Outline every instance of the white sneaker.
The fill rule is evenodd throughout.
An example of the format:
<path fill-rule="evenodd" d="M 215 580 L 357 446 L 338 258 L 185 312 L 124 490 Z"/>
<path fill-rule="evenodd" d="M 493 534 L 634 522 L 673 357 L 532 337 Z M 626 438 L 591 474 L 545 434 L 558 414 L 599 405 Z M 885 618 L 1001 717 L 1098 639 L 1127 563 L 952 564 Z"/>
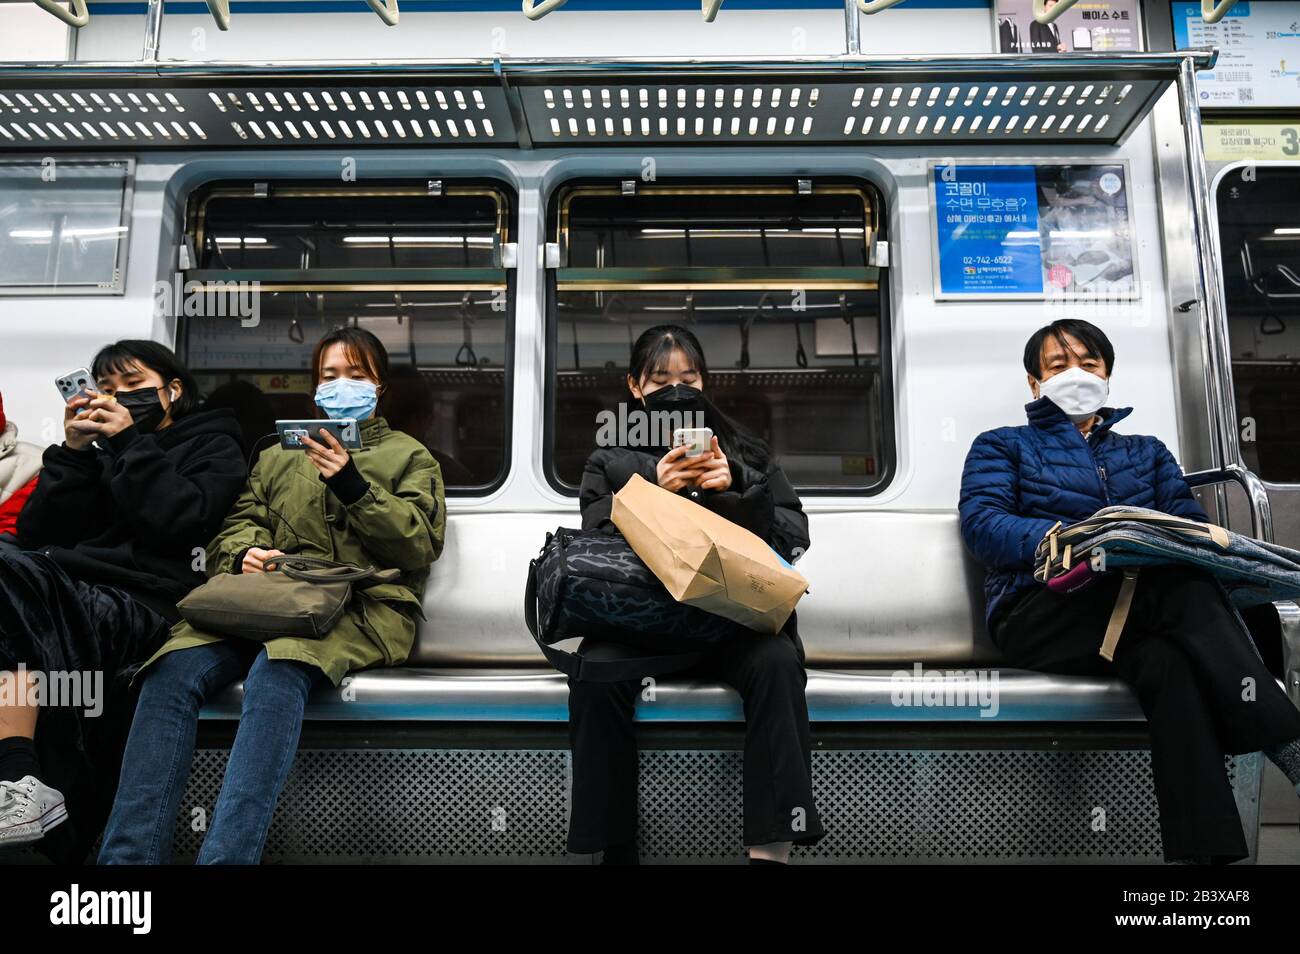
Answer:
<path fill-rule="evenodd" d="M 67 812 L 62 794 L 29 775 L 16 782 L 0 781 L 0 847 L 37 842 L 51 829 L 66 820 Z"/>

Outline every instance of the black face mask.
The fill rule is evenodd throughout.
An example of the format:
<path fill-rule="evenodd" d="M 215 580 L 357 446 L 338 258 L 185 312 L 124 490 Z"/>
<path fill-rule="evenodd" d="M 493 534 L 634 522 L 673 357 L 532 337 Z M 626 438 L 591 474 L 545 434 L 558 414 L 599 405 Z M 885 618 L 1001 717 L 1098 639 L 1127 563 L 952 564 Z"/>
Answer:
<path fill-rule="evenodd" d="M 153 433 L 166 415 L 166 411 L 161 402 L 157 388 L 144 387 L 129 391 L 119 391 L 114 395 L 117 403 L 128 410 L 139 433 Z"/>
<path fill-rule="evenodd" d="M 663 387 L 643 395 L 643 402 L 647 411 L 671 411 L 688 412 L 704 410 L 702 390 L 682 383 Z"/>

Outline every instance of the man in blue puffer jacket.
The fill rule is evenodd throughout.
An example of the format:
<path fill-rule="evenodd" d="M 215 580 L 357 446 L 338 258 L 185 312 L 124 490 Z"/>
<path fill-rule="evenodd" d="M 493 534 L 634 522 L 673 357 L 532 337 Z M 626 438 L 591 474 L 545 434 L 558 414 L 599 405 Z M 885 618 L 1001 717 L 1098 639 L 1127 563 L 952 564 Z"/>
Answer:
<path fill-rule="evenodd" d="M 965 461 L 959 506 L 963 539 L 970 551 L 986 565 L 987 629 L 1010 665 L 1052 673 L 1117 676 L 1134 690 L 1149 721 L 1153 771 L 1166 859 L 1176 862 L 1234 861 L 1249 854 L 1224 765 L 1224 754 L 1264 750 L 1300 787 L 1300 715 L 1261 661 L 1236 613 L 1213 578 L 1189 567 L 1153 567 L 1142 570 L 1122 640 L 1112 664 L 1098 653 L 1119 590 L 1120 575 L 1100 575 L 1090 587 L 1070 594 L 1053 592 L 1032 577 L 1036 545 L 1054 524 L 1070 525 L 1112 504 L 1138 506 L 1203 521 L 1208 518 L 1195 500 L 1172 453 L 1155 437 L 1117 434 L 1112 428 L 1133 410 L 1104 407 L 1115 352 L 1103 332 L 1087 321 L 1064 319 L 1038 330 L 1025 346 L 1024 363 L 1034 400 L 1026 406 L 1029 425 L 994 429 L 978 435 Z"/>

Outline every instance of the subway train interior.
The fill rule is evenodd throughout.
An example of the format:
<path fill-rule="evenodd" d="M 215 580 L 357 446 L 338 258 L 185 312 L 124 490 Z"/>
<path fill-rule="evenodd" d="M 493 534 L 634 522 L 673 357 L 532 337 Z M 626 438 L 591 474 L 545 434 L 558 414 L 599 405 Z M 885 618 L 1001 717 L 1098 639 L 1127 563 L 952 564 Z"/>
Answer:
<path fill-rule="evenodd" d="M 1025 339 L 1053 319 L 1082 318 L 1105 330 L 1116 351 L 1110 402 L 1134 409 L 1123 429 L 1163 440 L 1213 520 L 1235 532 L 1300 550 L 1300 2 L 917 0 L 563 0 L 345 0 L 0 0 L 0 395 L 21 439 L 41 447 L 62 442 L 64 403 L 52 383 L 118 338 L 162 342 L 190 369 L 209 405 L 235 411 L 245 452 L 279 420 L 313 419 L 313 344 L 333 328 L 372 331 L 392 362 L 378 411 L 432 455 L 445 483 L 446 547 L 431 568 L 410 658 L 311 690 L 298 749 L 264 846 L 265 863 L 574 863 L 566 846 L 572 783 L 567 679 L 544 660 L 525 623 L 524 580 L 549 531 L 580 526 L 579 492 L 599 415 L 624 401 L 632 342 L 665 322 L 691 328 L 709 359 L 708 392 L 716 406 L 769 444 L 802 502 L 811 543 L 796 565 L 810 585 L 797 610 L 806 666 L 812 778 L 826 837 L 793 853 L 798 864 L 1158 864 L 1164 861 L 1146 716 L 1119 678 L 1045 673 L 1007 665 L 985 629 L 984 569 L 963 544 L 957 510 L 964 460 L 977 434 L 1026 421 Z M 637 708 L 641 863 L 740 863 L 744 710 L 729 684 L 689 673 L 664 675 Z M 1252 864 L 1300 862 L 1296 790 L 1259 752 L 1225 757 Z M 238 680 L 204 703 L 172 860 L 195 860 L 239 724 L 244 685 Z M 1260 617 L 1259 649 L 1274 679 L 1300 705 L 1300 607 L 1284 600 Z M 997 707 L 931 703 L 949 673 L 997 674 Z M 1027 224 L 1018 250 L 952 227 L 951 210 Z M 900 673 L 921 687 L 899 702 Z"/>

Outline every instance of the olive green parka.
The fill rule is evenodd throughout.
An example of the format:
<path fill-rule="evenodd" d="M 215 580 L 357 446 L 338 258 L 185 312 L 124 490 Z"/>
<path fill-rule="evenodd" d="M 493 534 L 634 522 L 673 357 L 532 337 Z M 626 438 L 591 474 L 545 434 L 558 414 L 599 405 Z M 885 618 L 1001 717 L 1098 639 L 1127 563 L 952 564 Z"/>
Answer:
<path fill-rule="evenodd" d="M 348 672 L 374 667 L 400 665 L 412 649 L 430 567 L 442 552 L 446 525 L 443 482 L 438 464 L 420 443 L 403 433 L 390 429 L 382 416 L 361 421 L 362 448 L 349 453 L 369 487 L 361 498 L 346 506 L 334 496 L 304 452 L 272 446 L 261 453 L 244 490 L 217 535 L 206 548 L 206 575 L 239 572 L 235 562 L 249 546 L 312 555 L 350 564 L 402 570 L 400 580 L 356 591 L 348 611 L 323 638 L 281 637 L 264 643 L 270 658 L 296 660 L 319 668 L 336 686 Z M 169 640 L 142 667 L 141 672 L 164 654 L 233 637 L 206 632 L 183 620 L 174 626 Z"/>

